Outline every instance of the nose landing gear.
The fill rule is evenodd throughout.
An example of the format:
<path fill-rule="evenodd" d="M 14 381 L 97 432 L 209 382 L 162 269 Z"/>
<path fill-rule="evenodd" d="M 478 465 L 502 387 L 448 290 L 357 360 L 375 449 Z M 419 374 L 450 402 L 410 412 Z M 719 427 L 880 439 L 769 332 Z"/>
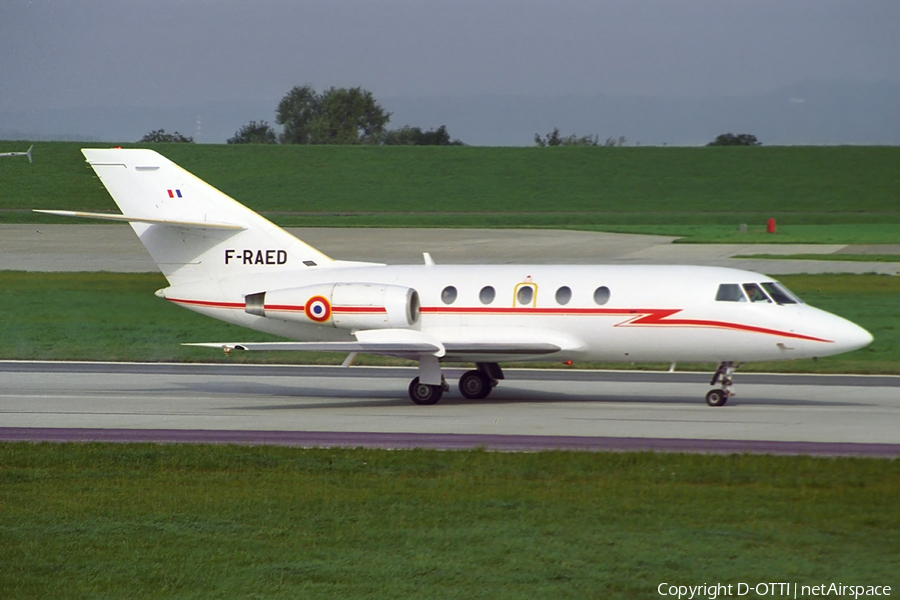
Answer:
<path fill-rule="evenodd" d="M 709 406 L 716 407 L 725 405 L 729 397 L 733 396 L 734 392 L 730 390 L 733 385 L 733 375 L 736 367 L 732 361 L 723 361 L 719 365 L 712 378 L 710 385 L 721 384 L 721 388 L 710 390 L 706 395 L 706 402 Z"/>
<path fill-rule="evenodd" d="M 419 377 L 414 378 L 411 382 L 408 389 L 409 395 L 411 399 L 415 404 L 422 405 L 433 405 L 440 401 L 444 392 L 449 390 L 449 387 L 442 375 L 440 385 L 432 385 L 421 383 Z"/>

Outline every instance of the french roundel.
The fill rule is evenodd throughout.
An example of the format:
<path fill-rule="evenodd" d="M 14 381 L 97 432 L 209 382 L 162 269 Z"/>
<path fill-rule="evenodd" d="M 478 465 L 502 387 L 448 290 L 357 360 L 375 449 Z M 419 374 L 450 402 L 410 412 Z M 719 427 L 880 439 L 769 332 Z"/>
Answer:
<path fill-rule="evenodd" d="M 305 315 L 311 320 L 317 322 L 325 322 L 330 318 L 331 312 L 331 307 L 327 299 L 321 296 L 314 296 L 309 299 L 305 305 Z"/>

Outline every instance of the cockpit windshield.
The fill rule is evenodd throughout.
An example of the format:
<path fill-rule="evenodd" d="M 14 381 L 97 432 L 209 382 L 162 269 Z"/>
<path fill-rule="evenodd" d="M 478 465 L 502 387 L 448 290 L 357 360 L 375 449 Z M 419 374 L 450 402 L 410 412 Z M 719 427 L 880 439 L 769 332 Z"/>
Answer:
<path fill-rule="evenodd" d="M 735 302 L 760 302 L 774 302 L 780 305 L 804 303 L 799 298 L 778 282 L 764 282 L 760 284 L 754 283 L 735 284 L 731 283 L 723 283 L 718 286 L 716 297 L 716 301 Z"/>
<path fill-rule="evenodd" d="M 716 296 L 716 301 L 739 302 L 746 302 L 747 300 L 742 291 L 740 285 L 736 284 L 721 284 L 718 288 Z"/>
<path fill-rule="evenodd" d="M 777 303 L 781 305 L 788 304 L 795 304 L 802 303 L 802 301 L 781 284 L 777 282 L 763 282 L 762 286 L 772 299 Z"/>
<path fill-rule="evenodd" d="M 772 302 L 769 298 L 756 283 L 743 283 L 743 288 L 751 302 Z"/>

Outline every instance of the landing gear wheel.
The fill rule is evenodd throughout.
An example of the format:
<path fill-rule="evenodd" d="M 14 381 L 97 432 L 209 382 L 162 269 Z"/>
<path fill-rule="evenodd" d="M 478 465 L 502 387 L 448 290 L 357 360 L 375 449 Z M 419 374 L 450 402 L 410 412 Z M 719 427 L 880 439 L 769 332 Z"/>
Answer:
<path fill-rule="evenodd" d="M 728 393 L 722 389 L 713 389 L 706 394 L 706 403 L 712 407 L 717 407 L 725 405 L 728 399 Z"/>
<path fill-rule="evenodd" d="M 487 397 L 492 390 L 493 386 L 489 377 L 477 370 L 470 370 L 463 374 L 459 380 L 459 389 L 462 395 L 468 399 L 483 399 Z"/>
<path fill-rule="evenodd" d="M 431 405 L 435 404 L 441 399 L 444 390 L 442 385 L 434 385 L 420 384 L 418 376 L 411 381 L 408 390 L 411 399 L 415 404 L 422 405 Z"/>

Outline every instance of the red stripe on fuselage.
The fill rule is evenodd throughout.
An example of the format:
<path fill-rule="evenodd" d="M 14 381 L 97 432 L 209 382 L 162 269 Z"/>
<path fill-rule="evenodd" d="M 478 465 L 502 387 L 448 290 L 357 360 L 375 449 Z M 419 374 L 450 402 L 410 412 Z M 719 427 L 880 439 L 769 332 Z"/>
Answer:
<path fill-rule="evenodd" d="M 386 314 L 387 312 L 386 307 L 370 306 L 337 306 L 332 309 L 334 313 L 351 313 L 358 314 L 371 313 Z"/>
<path fill-rule="evenodd" d="M 194 300 L 173 298 L 167 298 L 169 301 L 180 304 L 213 308 L 232 309 L 245 309 L 245 303 Z M 385 307 L 353 306 L 346 306 L 342 307 L 332 307 L 332 313 L 346 313 L 361 314 L 370 313 L 385 314 L 387 311 Z M 304 312 L 305 307 L 296 305 L 265 305 L 264 310 L 292 312 Z"/>
<path fill-rule="evenodd" d="M 666 318 L 682 311 L 679 309 L 614 309 L 592 308 L 552 308 L 506 307 L 497 308 L 483 307 L 458 308 L 452 307 L 422 307 L 420 312 L 435 314 L 492 314 L 507 315 L 511 314 L 530 315 L 580 315 L 625 316 L 631 318 L 614 326 L 656 326 L 701 327 L 737 330 L 826 343 L 833 343 L 831 340 L 790 332 L 749 325 L 714 320 L 692 319 L 672 319 Z"/>
<path fill-rule="evenodd" d="M 365 314 L 369 313 L 382 314 L 386 314 L 387 311 L 385 307 L 353 306 L 331 306 L 331 313 Z M 274 311 L 297 312 L 304 312 L 305 306 L 285 305 L 265 305 L 264 309 Z"/>
<path fill-rule="evenodd" d="M 208 307 L 212 308 L 235 309 L 239 309 L 243 310 L 246 306 L 244 302 L 239 303 L 211 301 L 191 300 L 186 299 L 166 298 L 170 301 L 179 304 Z"/>
<path fill-rule="evenodd" d="M 623 316 L 629 318 L 625 321 L 616 324 L 615 327 L 632 326 L 701 327 L 735 330 L 824 343 L 833 343 L 833 341 L 808 335 L 731 322 L 699 319 L 668 319 L 682 309 L 618 309 L 584 308 L 478 307 L 435 307 L 422 307 L 421 312 L 426 314 L 487 315 L 491 314 L 502 315 L 556 315 L 561 316 L 574 315 Z M 227 309 L 245 309 L 245 303 L 219 302 L 169 298 L 172 302 L 188 305 Z M 385 307 L 332 307 L 332 313 L 377 313 L 381 314 L 386 313 Z M 303 311 L 305 307 L 289 305 L 265 306 L 266 310 Z"/>

